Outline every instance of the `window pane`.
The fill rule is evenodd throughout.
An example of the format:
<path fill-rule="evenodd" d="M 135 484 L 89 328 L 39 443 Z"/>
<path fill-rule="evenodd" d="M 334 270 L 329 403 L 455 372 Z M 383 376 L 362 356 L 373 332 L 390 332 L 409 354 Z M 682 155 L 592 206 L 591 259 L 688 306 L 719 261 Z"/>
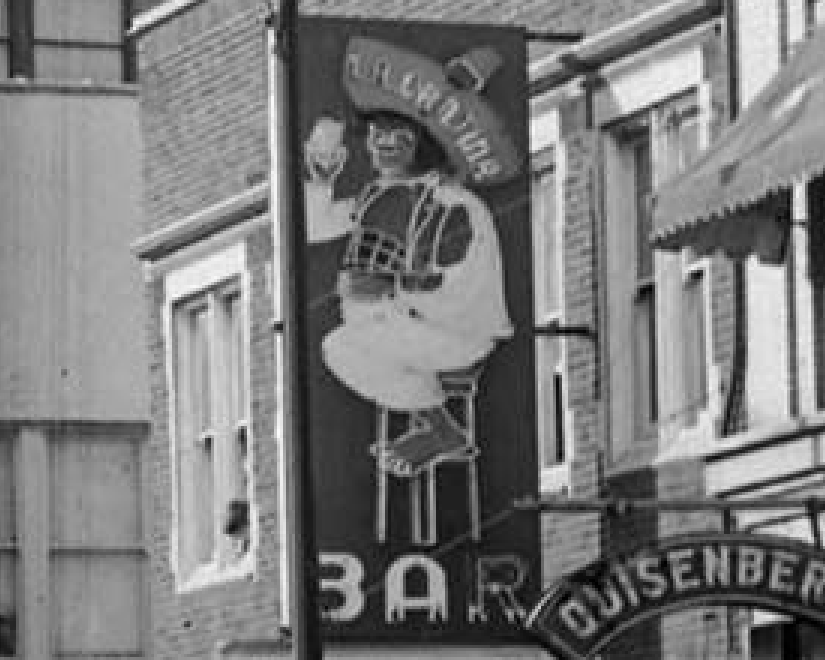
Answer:
<path fill-rule="evenodd" d="M 656 347 L 655 302 L 654 289 L 651 285 L 640 289 L 634 302 L 633 334 L 634 348 L 634 391 L 636 399 L 636 411 L 637 433 L 646 433 L 657 420 L 658 412 L 657 408 Z"/>
<path fill-rule="evenodd" d="M 825 23 L 825 1 L 821 0 L 812 0 L 813 5 L 812 10 L 813 17 L 812 18 L 815 25 L 820 25 Z"/>
<path fill-rule="evenodd" d="M 215 545 L 215 469 L 212 443 L 206 443 L 201 448 L 196 460 L 197 471 L 194 477 L 193 487 L 195 498 L 195 506 L 194 517 L 197 522 L 196 527 L 193 531 L 196 556 L 198 563 L 207 563 L 213 560 Z"/>
<path fill-rule="evenodd" d="M 686 170 L 696 159 L 700 152 L 699 145 L 699 139 L 700 123 L 694 119 L 690 119 L 682 123 L 678 130 L 678 140 L 679 150 L 677 166 L 679 172 Z"/>
<path fill-rule="evenodd" d="M 787 25 L 786 26 L 789 50 L 792 54 L 795 50 L 805 38 L 807 33 L 808 15 L 808 0 L 785 0 Z"/>
<path fill-rule="evenodd" d="M 633 147 L 634 188 L 637 240 L 637 257 L 636 261 L 637 277 L 646 278 L 653 276 L 653 251 L 649 239 L 652 228 L 651 197 L 652 187 L 651 153 L 649 133 L 645 133 L 643 137 L 638 138 Z"/>
<path fill-rule="evenodd" d="M 35 69 L 38 78 L 66 80 L 91 80 L 97 82 L 120 82 L 123 78 L 123 59 L 121 50 L 75 48 L 37 45 L 34 49 Z"/>
<path fill-rule="evenodd" d="M 215 536 L 215 521 L 213 440 L 211 427 L 210 366 L 208 327 L 208 306 L 191 304 L 180 307 L 176 317 L 178 334 L 176 338 L 177 368 L 176 388 L 178 407 L 178 423 L 176 428 L 178 489 L 179 564 L 185 580 L 198 565 L 212 560 Z"/>
<path fill-rule="evenodd" d="M 246 374 L 247 364 L 245 357 L 244 320 L 241 292 L 234 292 L 224 298 L 228 344 L 227 353 L 229 360 L 227 367 L 227 384 L 231 391 L 227 394 L 231 404 L 229 425 L 231 430 L 230 444 L 227 460 L 231 462 L 229 473 L 230 482 L 227 489 L 226 499 L 246 499 L 248 482 L 247 473 L 247 429 L 241 424 L 246 422 L 247 391 L 246 390 L 247 378 Z"/>
<path fill-rule="evenodd" d="M 8 47 L 6 44 L 0 43 L 0 79 L 8 78 L 9 74 Z"/>
<path fill-rule="evenodd" d="M 536 342 L 537 399 L 539 447 L 539 459 L 542 468 L 551 467 L 564 461 L 563 412 L 558 369 L 560 360 L 560 340 L 556 337 L 537 337 Z"/>
<path fill-rule="evenodd" d="M 211 384 L 210 349 L 208 331 L 209 314 L 206 306 L 195 310 L 191 313 L 192 363 L 192 383 L 194 418 L 196 422 L 195 427 L 198 433 L 206 433 L 210 431 L 212 426 L 211 403 Z"/>
<path fill-rule="evenodd" d="M 122 9 L 122 0 L 34 0 L 34 29 L 36 38 L 85 40 L 120 43 L 122 37 L 123 22 Z"/>
<path fill-rule="evenodd" d="M 231 388 L 232 412 L 232 420 L 234 424 L 246 418 L 246 406 L 247 398 L 246 385 L 247 381 L 244 342 L 243 310 L 240 293 L 235 293 L 225 299 L 229 340 L 229 353 L 230 363 L 229 368 Z"/>
<path fill-rule="evenodd" d="M 51 516 L 50 526 L 51 540 L 60 545 L 133 545 L 141 542 L 142 534 L 140 491 L 140 450 L 138 442 L 128 442 L 103 430 L 87 429 L 66 441 L 50 442 L 50 474 Z"/>
<path fill-rule="evenodd" d="M 0 546 L 11 543 L 16 539 L 15 518 L 13 447 L 13 438 L 12 433 L 0 430 Z"/>
<path fill-rule="evenodd" d="M 703 272 L 697 271 L 689 275 L 684 291 L 683 322 L 684 331 L 683 338 L 685 386 L 685 405 L 688 423 L 694 423 L 697 411 L 705 408 L 707 404 L 707 381 L 705 329 Z"/>
<path fill-rule="evenodd" d="M 8 0 L 0 0 L 0 38 L 8 37 Z"/>
<path fill-rule="evenodd" d="M 556 440 L 555 453 L 555 461 L 558 463 L 564 462 L 567 458 L 565 434 L 564 411 L 564 401 L 563 378 L 558 370 L 553 376 L 553 386 L 555 418 L 555 436 Z"/>
<path fill-rule="evenodd" d="M 533 161 L 534 173 L 532 189 L 532 216 L 534 251 L 535 312 L 538 320 L 544 320 L 549 316 L 560 314 L 560 302 L 558 274 L 560 257 L 557 236 L 557 210 L 556 206 L 557 184 L 556 172 L 553 166 L 554 154 L 552 149 L 547 149 L 535 155 Z"/>
<path fill-rule="evenodd" d="M 143 576 L 140 557 L 127 554 L 101 554 L 97 556 L 68 554 L 55 556 L 51 567 L 52 605 L 52 626 L 56 657 L 95 658 L 116 657 L 141 658 L 141 642 L 140 619 L 136 614 L 140 611 Z"/>
<path fill-rule="evenodd" d="M 0 549 L 0 658 L 14 657 L 16 652 L 18 627 L 17 622 L 15 598 L 15 590 L 17 566 L 17 553 Z"/>
<path fill-rule="evenodd" d="M 17 553 L 15 546 L 16 542 L 15 519 L 13 449 L 13 434 L 7 431 L 0 430 L 0 657 L 11 657 L 15 655 L 16 647 L 16 623 L 15 592 Z"/>

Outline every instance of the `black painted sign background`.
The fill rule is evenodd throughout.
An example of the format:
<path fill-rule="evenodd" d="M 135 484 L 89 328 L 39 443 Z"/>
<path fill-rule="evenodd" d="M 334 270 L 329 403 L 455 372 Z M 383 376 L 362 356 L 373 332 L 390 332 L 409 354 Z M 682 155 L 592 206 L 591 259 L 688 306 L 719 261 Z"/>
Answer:
<path fill-rule="evenodd" d="M 364 21 L 305 17 L 299 21 L 297 45 L 301 72 L 301 128 L 304 142 L 321 135 L 334 144 L 337 130 L 348 155 L 333 188 L 336 201 L 357 197 L 375 176 L 365 144 L 365 131 L 343 86 L 345 55 L 354 38 L 374 39 L 442 64 L 478 48 L 492 47 L 501 58 L 501 66 L 491 74 L 480 94 L 497 113 L 515 149 L 518 177 L 484 186 L 468 178 L 467 187 L 490 209 L 500 245 L 504 296 L 513 334 L 500 342 L 483 362 L 475 400 L 480 540 L 471 540 L 467 463 L 446 461 L 436 467 L 437 524 L 435 544 L 415 543 L 411 532 L 412 502 L 410 478 L 388 476 L 385 539 L 378 535 L 378 471 L 373 448 L 377 440 L 378 405 L 347 386 L 330 369 L 320 348 L 328 335 L 342 324 L 341 300 L 335 292 L 350 235 L 311 241 L 309 246 L 310 418 L 318 548 L 321 556 L 324 633 L 327 639 L 411 643 L 479 643 L 524 641 L 523 632 L 506 613 L 501 600 L 484 589 L 491 580 L 512 586 L 524 602 L 537 598 L 540 586 L 538 514 L 508 513 L 512 500 L 537 492 L 531 246 L 528 202 L 526 68 L 523 32 L 509 28 Z M 403 434 L 407 423 L 403 413 L 390 416 L 389 436 Z M 446 600 L 440 604 L 438 578 L 444 577 Z M 368 372 L 376 356 L 367 355 L 363 367 Z M 408 85 L 423 84 L 421 79 L 406 78 Z M 478 155 L 465 141 L 470 159 Z M 325 122 L 329 132 L 317 128 Z"/>

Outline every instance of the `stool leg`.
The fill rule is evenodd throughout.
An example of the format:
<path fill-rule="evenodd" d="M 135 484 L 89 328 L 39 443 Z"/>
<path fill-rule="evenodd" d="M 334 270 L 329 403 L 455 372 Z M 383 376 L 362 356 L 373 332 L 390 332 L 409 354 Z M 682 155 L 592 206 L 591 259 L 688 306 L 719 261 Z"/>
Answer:
<path fill-rule="evenodd" d="M 376 462 L 377 470 L 376 481 L 377 496 L 376 509 L 376 539 L 378 543 L 385 543 L 387 539 L 387 502 L 388 476 L 387 472 L 377 459 Z M 389 412 L 387 408 L 379 407 L 377 413 L 377 435 L 378 457 L 382 454 L 388 442 Z"/>
<path fill-rule="evenodd" d="M 435 545 L 437 541 L 437 514 L 436 491 L 437 482 L 436 477 L 437 466 L 432 466 L 427 469 L 426 475 L 427 483 L 427 523 L 428 529 L 427 538 L 425 542 L 430 545 Z"/>
<path fill-rule="evenodd" d="M 473 455 L 468 462 L 467 468 L 468 490 L 468 506 L 471 529 L 471 538 L 475 541 L 480 541 L 480 512 L 478 486 L 477 456 Z M 472 391 L 465 399 L 466 413 L 466 430 L 469 444 L 474 448 L 476 444 L 475 429 L 475 413 L 474 404 L 476 391 L 474 387 Z"/>
<path fill-rule="evenodd" d="M 421 518 L 422 514 L 421 505 L 421 475 L 419 474 L 409 479 L 410 486 L 409 491 L 410 503 L 411 537 L 412 543 L 418 545 L 422 544 L 422 522 Z"/>

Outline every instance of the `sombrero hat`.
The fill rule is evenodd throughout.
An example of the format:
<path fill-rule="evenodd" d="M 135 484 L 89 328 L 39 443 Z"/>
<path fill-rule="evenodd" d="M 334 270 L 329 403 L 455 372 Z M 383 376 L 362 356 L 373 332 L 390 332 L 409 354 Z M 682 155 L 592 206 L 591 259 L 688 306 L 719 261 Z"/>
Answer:
<path fill-rule="evenodd" d="M 476 185 L 491 185 L 507 181 L 518 175 L 520 162 L 516 149 L 499 116 L 482 95 L 488 80 L 502 65 L 502 57 L 491 48 L 484 47 L 473 49 L 443 65 L 430 58 L 372 38 L 356 37 L 349 40 L 344 63 L 343 84 L 350 100 L 361 113 L 388 112 L 402 115 L 421 124 L 446 151 L 460 178 Z"/>

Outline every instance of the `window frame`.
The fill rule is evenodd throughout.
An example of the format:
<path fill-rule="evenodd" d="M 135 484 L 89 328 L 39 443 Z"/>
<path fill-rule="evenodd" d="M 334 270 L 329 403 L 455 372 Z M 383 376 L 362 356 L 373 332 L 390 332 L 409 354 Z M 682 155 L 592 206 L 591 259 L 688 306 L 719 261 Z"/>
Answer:
<path fill-rule="evenodd" d="M 41 78 L 37 70 L 38 49 L 50 48 L 65 49 L 71 52 L 97 51 L 102 52 L 110 51 L 119 53 L 120 75 L 115 81 L 107 78 L 96 82 L 114 83 L 119 82 L 132 83 L 137 81 L 136 53 L 134 44 L 126 35 L 133 9 L 133 0 L 107 0 L 119 6 L 121 19 L 118 28 L 119 39 L 115 41 L 95 38 L 58 38 L 51 36 L 43 36 L 38 33 L 35 3 L 31 0 L 6 0 L 0 7 L 0 13 L 4 10 L 6 33 L 0 36 L 0 44 L 4 48 L 6 73 L 0 77 L 34 79 Z M 84 75 L 77 78 L 78 82 L 91 78 L 91 76 Z"/>
<path fill-rule="evenodd" d="M 702 371 L 699 375 L 699 379 L 703 382 L 700 402 L 694 407 L 692 401 L 686 401 L 685 406 L 691 409 L 687 412 L 694 417 L 687 426 L 701 426 L 703 418 L 707 417 L 710 423 L 712 408 L 711 404 L 712 360 L 710 340 L 712 336 L 712 318 L 710 282 L 711 270 L 709 257 L 694 258 L 689 248 L 682 251 L 682 280 L 683 292 L 686 293 L 696 279 L 700 279 L 701 312 L 702 336 L 697 342 L 701 344 L 702 360 Z M 685 382 L 685 391 L 689 390 L 689 384 Z M 683 304 L 683 315 L 686 310 Z M 686 357 L 685 362 L 690 360 Z"/>
<path fill-rule="evenodd" d="M 687 364 L 696 362 L 682 350 L 677 358 L 678 365 L 674 372 L 679 374 L 678 383 L 670 382 L 666 386 L 679 391 L 678 409 L 664 411 L 662 423 L 676 429 L 677 433 L 697 427 L 713 435 L 713 418 L 720 413 L 721 403 L 712 396 L 718 377 L 713 365 L 712 343 L 713 329 L 713 313 L 711 301 L 711 257 L 697 257 L 689 246 L 678 252 L 678 289 L 679 303 L 678 318 L 671 320 L 670 325 L 677 324 L 684 332 L 686 327 L 686 314 L 689 303 L 687 296 L 692 282 L 701 278 L 700 292 L 701 336 L 695 339 L 702 346 L 701 369 L 697 379 L 703 382 L 703 391 L 698 399 L 691 390 L 693 371 L 689 373 Z M 696 87 L 660 104 L 654 118 L 654 156 L 659 162 L 654 162 L 654 190 L 669 177 L 676 176 L 691 165 L 683 159 L 684 151 L 679 151 L 679 163 L 664 161 L 674 156 L 671 130 L 681 131 L 686 125 L 696 130 L 694 159 L 698 157 L 709 146 L 715 120 L 712 104 L 711 83 L 703 80 Z M 681 341 L 684 350 L 687 341 Z M 667 381 L 663 373 L 661 382 Z M 679 339 L 686 340 L 683 333 Z"/>
<path fill-rule="evenodd" d="M 166 379 L 169 396 L 169 444 L 172 480 L 172 504 L 170 557 L 178 593 L 189 592 L 214 584 L 255 577 L 259 536 L 254 488 L 253 442 L 250 425 L 251 409 L 249 275 L 246 265 L 246 245 L 240 242 L 171 270 L 164 275 L 165 293 L 163 315 L 166 363 Z M 225 338 L 230 330 L 220 318 L 218 306 L 235 295 L 240 297 L 242 354 L 245 360 L 243 372 L 245 395 L 244 411 L 238 411 L 236 423 L 229 423 L 231 415 L 225 403 L 223 410 L 214 411 L 213 425 L 218 427 L 207 432 L 212 439 L 216 495 L 212 515 L 215 549 L 212 559 L 207 562 L 187 561 L 183 554 L 182 497 L 180 469 L 181 455 L 185 442 L 179 414 L 184 406 L 179 388 L 182 380 L 177 368 L 179 346 L 177 335 L 180 310 L 189 310 L 202 304 L 202 300 L 210 301 L 207 314 L 212 331 Z M 246 454 L 241 458 L 246 480 L 245 496 L 249 506 L 249 537 L 245 552 L 233 558 L 233 541 L 220 531 L 226 504 L 235 494 L 230 495 L 234 479 L 228 473 L 231 464 L 220 459 L 242 436 Z M 227 348 L 218 349 L 213 342 L 211 351 L 210 393 L 212 404 L 220 400 L 227 381 L 214 375 L 226 366 Z"/>
<path fill-rule="evenodd" d="M 4 434 L 0 436 L 0 475 L 5 478 L 0 479 L 0 490 L 6 490 L 5 495 L 0 495 L 0 505 L 7 507 L 4 517 L 8 527 L 0 529 L 0 563 L 10 562 L 8 571 L 12 576 L 11 582 L 0 584 L 0 588 L 5 588 L 10 595 L 10 600 L 6 602 L 0 601 L 0 626 L 7 625 L 11 629 L 10 636 L 6 640 L 14 650 L 11 654 L 0 651 L 0 659 L 11 659 L 16 658 L 21 646 L 20 624 L 21 618 L 21 604 L 18 596 L 20 563 L 20 547 L 18 539 L 20 532 L 17 519 L 16 500 L 18 496 L 17 489 L 15 463 L 15 448 L 16 440 L 12 435 Z M 1 578 L 4 571 L 0 571 Z"/>
<path fill-rule="evenodd" d="M 658 151 L 656 123 L 661 120 L 656 111 L 690 94 L 696 95 L 703 120 L 710 126 L 714 121 L 709 74 L 721 39 L 715 30 L 716 22 L 710 21 L 606 66 L 602 72 L 605 82 L 593 95 L 594 122 L 600 133 L 600 150 L 603 155 L 603 197 L 600 209 L 606 216 L 601 258 L 605 260 L 603 275 L 609 287 L 602 295 L 606 318 L 611 327 L 603 329 L 605 359 L 603 364 L 605 382 L 610 393 L 608 406 L 611 434 L 608 456 L 610 461 L 633 460 L 637 447 L 636 398 L 626 383 L 628 370 L 634 368 L 626 347 L 632 333 L 635 302 L 640 288 L 655 282 L 657 335 L 665 331 L 667 294 L 661 287 L 660 274 L 664 257 L 655 251 L 652 277 L 639 279 L 635 271 L 636 237 L 621 236 L 621 227 L 629 228 L 628 221 L 633 210 L 622 191 L 632 183 L 627 173 L 630 158 L 621 148 L 620 126 L 630 124 L 647 122 L 654 160 Z M 657 337 L 657 351 L 663 354 L 657 359 L 658 421 L 640 440 L 654 441 L 656 452 L 687 429 L 664 428 L 671 403 L 662 398 L 662 389 L 669 377 L 667 366 L 662 360 L 672 356 L 663 352 L 665 342 Z M 705 351 L 709 393 L 713 393 L 716 376 L 712 361 L 712 320 L 709 291 L 710 270 L 703 277 L 705 285 Z M 682 255 L 675 255 L 672 283 L 683 287 L 689 274 L 681 266 Z M 652 190 L 655 195 L 659 163 L 652 162 Z M 708 263 L 703 261 L 698 267 L 706 268 Z"/>
<path fill-rule="evenodd" d="M 560 113 L 554 108 L 538 112 L 531 122 L 531 185 L 535 186 L 542 175 L 552 172 L 554 187 L 551 201 L 554 219 L 553 232 L 554 263 L 549 263 L 544 249 L 547 243 L 544 228 L 534 206 L 535 190 L 531 193 L 531 217 L 534 263 L 534 313 L 536 326 L 564 323 L 564 182 L 567 172 L 566 147 L 561 136 Z M 574 453 L 572 415 L 569 409 L 566 352 L 566 341 L 563 337 L 537 335 L 535 339 L 536 365 L 535 375 L 536 399 L 536 426 L 538 445 L 539 482 L 541 493 L 569 493 L 571 465 Z M 552 396 L 554 413 L 552 421 L 554 438 L 553 451 L 561 453 L 560 460 L 547 461 L 544 424 L 547 420 L 541 405 Z M 542 353 L 557 354 L 557 362 L 550 379 L 542 370 Z M 552 297 L 557 305 L 555 309 L 548 309 L 548 287 L 556 287 Z M 553 392 L 545 392 L 545 379 L 552 383 Z M 547 152 L 552 152 L 551 159 L 546 158 Z M 555 347 L 548 344 L 555 341 Z"/>

